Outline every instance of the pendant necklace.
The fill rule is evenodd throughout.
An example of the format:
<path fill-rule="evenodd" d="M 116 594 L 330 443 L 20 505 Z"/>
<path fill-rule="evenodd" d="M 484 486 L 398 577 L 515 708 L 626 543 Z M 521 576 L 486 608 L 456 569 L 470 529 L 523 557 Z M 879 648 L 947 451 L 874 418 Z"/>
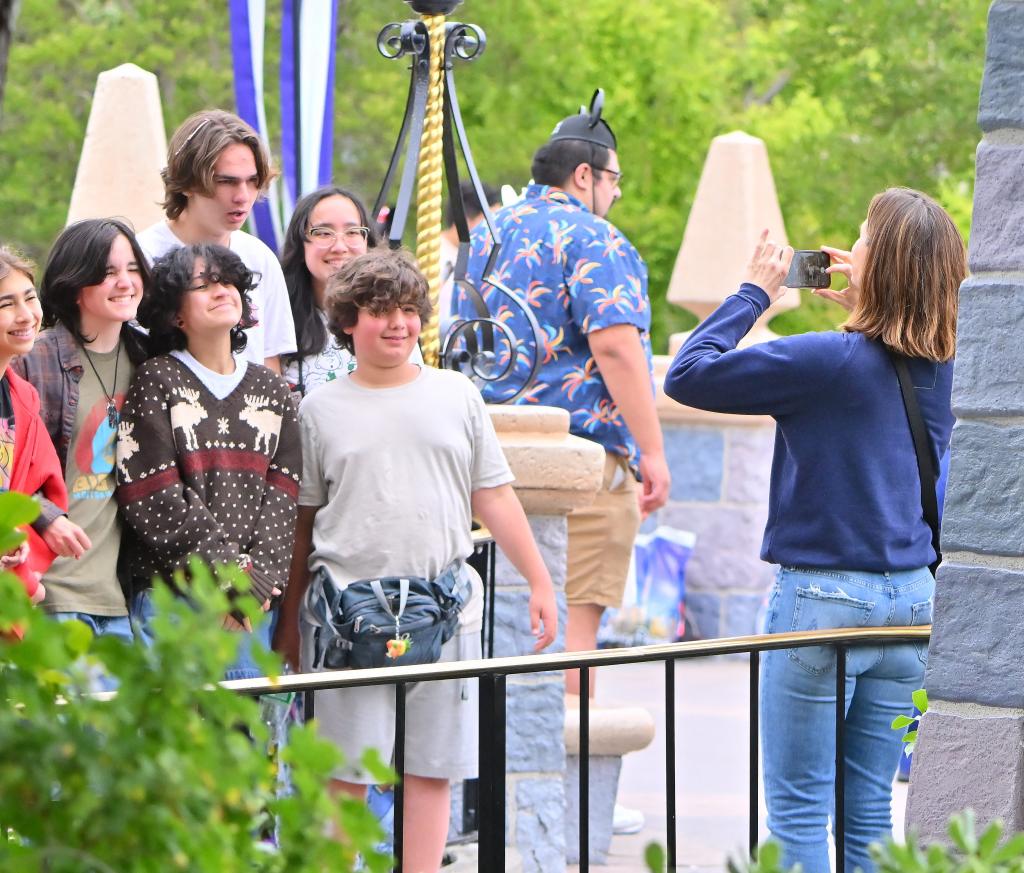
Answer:
<path fill-rule="evenodd" d="M 116 428 L 119 422 L 119 412 L 116 407 L 115 398 L 121 343 L 119 339 L 116 349 L 115 364 L 112 389 L 109 393 L 92 360 L 87 348 L 83 344 L 82 349 L 99 383 L 102 392 L 107 401 L 106 416 L 108 424 L 112 429 Z"/>

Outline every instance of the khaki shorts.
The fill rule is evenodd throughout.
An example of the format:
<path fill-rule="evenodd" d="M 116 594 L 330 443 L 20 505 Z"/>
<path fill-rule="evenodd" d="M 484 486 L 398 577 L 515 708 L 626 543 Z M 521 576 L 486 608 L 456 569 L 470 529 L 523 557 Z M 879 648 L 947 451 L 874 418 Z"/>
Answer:
<path fill-rule="evenodd" d="M 568 604 L 592 604 L 613 608 L 621 606 L 634 540 L 641 524 L 637 498 L 637 483 L 623 456 L 606 452 L 603 486 L 592 504 L 573 511 L 568 516 L 568 547 L 566 595 Z"/>
<path fill-rule="evenodd" d="M 476 777 L 478 767 L 478 679 L 459 679 L 412 683 L 406 687 L 405 773 L 411 775 L 432 778 L 445 778 L 456 781 Z M 365 749 L 375 748 L 385 763 L 393 762 L 396 710 L 394 685 L 333 689 L 314 692 L 314 718 L 320 735 L 338 747 L 346 762 L 332 774 L 333 778 L 359 784 L 375 784 L 376 780 L 358 764 Z M 463 630 L 442 646 L 439 663 L 482 658 L 480 630 Z"/>

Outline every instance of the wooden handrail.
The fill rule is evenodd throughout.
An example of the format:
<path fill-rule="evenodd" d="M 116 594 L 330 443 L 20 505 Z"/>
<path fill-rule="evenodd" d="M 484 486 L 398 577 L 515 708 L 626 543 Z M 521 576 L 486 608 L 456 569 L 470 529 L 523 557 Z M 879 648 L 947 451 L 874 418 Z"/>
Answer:
<path fill-rule="evenodd" d="M 471 678 L 492 674 L 504 675 L 682 659 L 821 645 L 840 645 L 855 646 L 876 643 L 903 643 L 928 641 L 931 625 L 910 626 L 848 629 L 841 628 L 763 635 L 756 635 L 583 652 L 544 654 L 463 661 L 451 663 L 283 675 L 279 677 L 224 681 L 219 684 L 224 688 L 248 695 L 305 691 L 441 679 Z"/>

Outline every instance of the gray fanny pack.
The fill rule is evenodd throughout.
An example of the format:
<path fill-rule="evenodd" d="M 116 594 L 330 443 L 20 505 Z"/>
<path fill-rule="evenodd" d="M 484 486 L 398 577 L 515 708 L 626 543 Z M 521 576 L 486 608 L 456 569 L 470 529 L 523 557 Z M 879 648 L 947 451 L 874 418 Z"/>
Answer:
<path fill-rule="evenodd" d="M 441 648 L 457 631 L 459 614 L 470 594 L 470 584 L 461 561 L 455 561 L 433 580 L 420 577 L 382 577 L 357 581 L 340 588 L 325 568 L 318 568 L 312 583 L 319 591 L 308 602 L 309 616 L 316 628 L 314 635 L 314 670 L 414 665 L 434 663 L 440 658 Z"/>

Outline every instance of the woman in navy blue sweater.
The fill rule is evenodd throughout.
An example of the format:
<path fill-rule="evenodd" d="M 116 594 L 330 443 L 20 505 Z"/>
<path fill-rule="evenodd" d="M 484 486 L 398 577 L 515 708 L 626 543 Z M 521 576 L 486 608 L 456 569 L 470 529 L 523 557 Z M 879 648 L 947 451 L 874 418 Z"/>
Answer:
<path fill-rule="evenodd" d="M 761 238 L 741 287 L 693 332 L 672 363 L 664 385 L 667 395 L 684 404 L 718 412 L 772 415 L 777 424 L 768 516 L 760 557 L 781 567 L 769 599 L 766 633 L 840 627 L 930 624 L 934 581 L 928 567 L 935 559 L 930 528 L 923 517 L 916 455 L 896 372 L 885 347 L 907 356 L 935 467 L 947 448 L 954 419 L 950 409 L 958 288 L 967 271 L 963 242 L 953 222 L 937 203 L 915 190 L 893 188 L 874 197 L 852 252 L 826 248 L 833 262 L 828 271 L 846 276 L 848 289 L 819 293 L 844 305 L 851 313 L 839 332 L 805 334 L 736 349 L 757 318 L 781 296 L 793 250 Z M 827 646 L 767 652 L 762 658 L 761 711 L 764 773 L 769 830 L 783 846 L 785 866 L 800 862 L 805 873 L 828 873 L 827 830 L 834 778 L 835 653 Z M 901 737 L 889 727 L 894 716 L 911 711 L 911 693 L 922 685 L 927 649 L 923 644 L 869 646 L 850 650 L 847 661 L 845 868 L 872 871 L 867 845 L 891 833 L 891 784 L 901 752 Z"/>

